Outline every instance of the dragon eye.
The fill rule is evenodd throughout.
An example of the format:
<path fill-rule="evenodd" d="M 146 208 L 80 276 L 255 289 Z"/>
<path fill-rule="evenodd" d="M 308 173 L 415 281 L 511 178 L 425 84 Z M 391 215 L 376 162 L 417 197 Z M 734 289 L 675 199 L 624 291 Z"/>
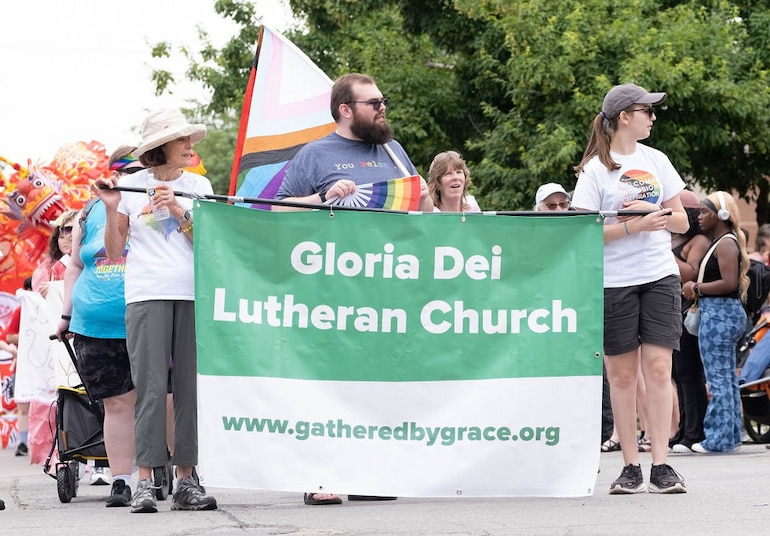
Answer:
<path fill-rule="evenodd" d="M 24 195 L 17 195 L 13 200 L 19 207 L 24 206 L 26 199 Z"/>
<path fill-rule="evenodd" d="M 40 188 L 43 187 L 44 183 L 42 180 L 34 176 L 31 180 L 32 186 L 36 188 Z"/>

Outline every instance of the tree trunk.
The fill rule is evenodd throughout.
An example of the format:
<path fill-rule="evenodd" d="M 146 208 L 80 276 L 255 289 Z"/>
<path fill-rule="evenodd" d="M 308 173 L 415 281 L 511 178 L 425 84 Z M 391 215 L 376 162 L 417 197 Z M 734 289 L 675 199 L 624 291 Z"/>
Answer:
<path fill-rule="evenodd" d="M 763 180 L 758 181 L 758 194 L 756 202 L 756 207 L 757 225 L 760 226 L 770 220 L 770 204 L 768 200 L 768 195 L 770 192 L 770 185 L 768 182 L 769 176 L 763 176 Z"/>

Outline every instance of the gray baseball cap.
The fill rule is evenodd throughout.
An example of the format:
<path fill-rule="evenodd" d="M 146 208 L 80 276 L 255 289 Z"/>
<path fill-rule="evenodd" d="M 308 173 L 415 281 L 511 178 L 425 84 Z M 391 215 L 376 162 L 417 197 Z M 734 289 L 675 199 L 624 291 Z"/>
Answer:
<path fill-rule="evenodd" d="M 628 109 L 632 104 L 644 104 L 659 105 L 665 100 L 666 94 L 661 92 L 655 93 L 651 93 L 639 86 L 632 84 L 622 84 L 614 87 L 606 94 L 603 104 L 602 111 L 606 119 L 617 118 L 621 111 Z"/>

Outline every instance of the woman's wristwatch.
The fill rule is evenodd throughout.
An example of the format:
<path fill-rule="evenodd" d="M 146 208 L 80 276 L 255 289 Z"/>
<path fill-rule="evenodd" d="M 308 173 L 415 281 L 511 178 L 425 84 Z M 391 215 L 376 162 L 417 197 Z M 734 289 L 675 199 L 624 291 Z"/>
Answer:
<path fill-rule="evenodd" d="M 185 210 L 181 220 L 179 220 L 180 225 L 177 229 L 178 232 L 181 233 L 189 231 L 192 226 L 192 215 L 189 210 Z M 189 221 L 189 225 L 184 225 L 188 223 Z"/>

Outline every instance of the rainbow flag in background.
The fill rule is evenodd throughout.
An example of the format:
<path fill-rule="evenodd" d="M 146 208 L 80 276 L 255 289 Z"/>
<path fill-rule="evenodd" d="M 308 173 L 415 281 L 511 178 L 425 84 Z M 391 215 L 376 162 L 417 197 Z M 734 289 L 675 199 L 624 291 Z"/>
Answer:
<path fill-rule="evenodd" d="M 361 207 L 405 211 L 417 211 L 420 203 L 420 179 L 418 175 L 372 183 L 357 185 L 355 192 L 341 199 L 336 197 L 327 200 L 326 204 L 333 206 Z"/>
<path fill-rule="evenodd" d="M 291 158 L 307 143 L 331 133 L 336 128 L 330 112 L 331 79 L 291 42 L 278 33 L 263 25 L 260 30 L 257 51 L 246 91 L 231 176 L 229 194 L 241 197 L 271 199 L 275 197 Z M 256 208 L 271 208 L 264 205 L 250 205 Z"/>

